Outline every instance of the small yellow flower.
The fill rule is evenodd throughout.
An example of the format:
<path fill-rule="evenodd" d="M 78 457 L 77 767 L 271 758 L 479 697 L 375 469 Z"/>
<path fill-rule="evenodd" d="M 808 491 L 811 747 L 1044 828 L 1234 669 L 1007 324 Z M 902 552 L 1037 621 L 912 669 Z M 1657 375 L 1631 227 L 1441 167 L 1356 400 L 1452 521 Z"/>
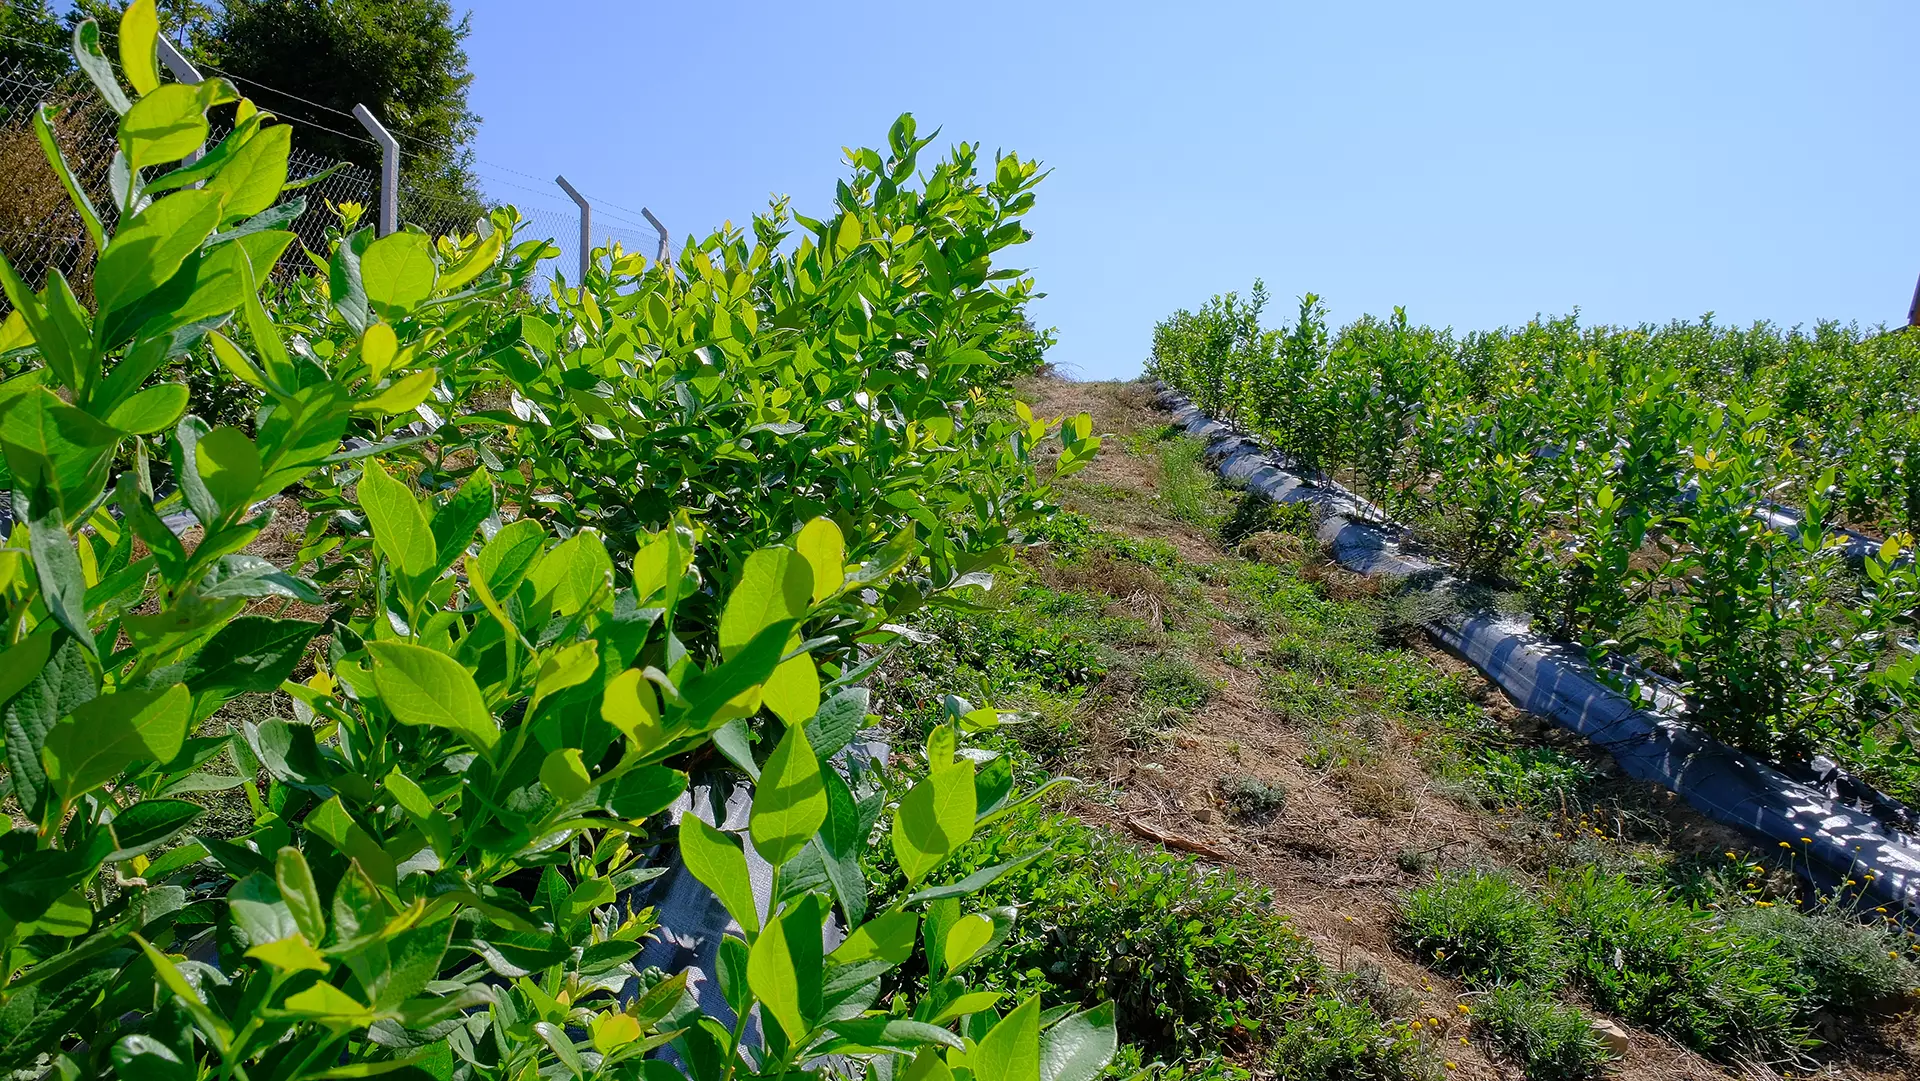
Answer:
<path fill-rule="evenodd" d="M 1456 1008 L 1462 1015 L 1470 1014 L 1470 1008 L 1465 1004 L 1458 1004 Z"/>
<path fill-rule="evenodd" d="M 1767 901 L 1756 901 L 1755 903 L 1756 907 L 1772 907 L 1774 902 Z"/>
<path fill-rule="evenodd" d="M 1444 1063 L 1446 1069 L 1451 1070 L 1458 1069 L 1457 1064 L 1451 1061 L 1448 1061 Z"/>
<path fill-rule="evenodd" d="M 1790 842 L 1783 841 L 1779 842 L 1779 846 L 1785 848 L 1791 848 Z"/>
<path fill-rule="evenodd" d="M 1736 852 L 1732 851 L 1728 851 L 1726 854 L 1728 858 L 1733 859 L 1738 859 Z"/>
<path fill-rule="evenodd" d="M 1810 843 L 1810 838 L 1803 836 L 1799 840 L 1804 844 Z"/>

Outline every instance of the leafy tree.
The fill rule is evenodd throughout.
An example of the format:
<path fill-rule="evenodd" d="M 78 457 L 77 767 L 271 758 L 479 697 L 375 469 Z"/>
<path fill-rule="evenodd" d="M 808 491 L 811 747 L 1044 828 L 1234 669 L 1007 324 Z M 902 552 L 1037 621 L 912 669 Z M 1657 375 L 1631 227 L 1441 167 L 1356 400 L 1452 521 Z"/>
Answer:
<path fill-rule="evenodd" d="M 64 75 L 72 66 L 72 59 L 65 46 L 69 36 L 58 18 L 42 3 L 29 3 L 24 0 L 18 4 L 0 4 L 0 68 L 14 78 L 33 83 L 49 83 Z"/>
<path fill-rule="evenodd" d="M 480 119 L 468 108 L 467 91 L 473 77 L 462 44 L 468 34 L 470 16 L 455 18 L 448 0 L 229 0 L 195 44 L 196 57 L 236 81 L 263 109 L 349 132 L 344 136 L 306 125 L 300 134 L 304 150 L 378 169 L 379 150 L 362 139 L 354 123 L 315 107 L 351 112 L 355 104 L 365 103 L 402 142 L 403 217 L 429 227 L 468 224 L 485 210 L 472 169 L 472 143 Z"/>

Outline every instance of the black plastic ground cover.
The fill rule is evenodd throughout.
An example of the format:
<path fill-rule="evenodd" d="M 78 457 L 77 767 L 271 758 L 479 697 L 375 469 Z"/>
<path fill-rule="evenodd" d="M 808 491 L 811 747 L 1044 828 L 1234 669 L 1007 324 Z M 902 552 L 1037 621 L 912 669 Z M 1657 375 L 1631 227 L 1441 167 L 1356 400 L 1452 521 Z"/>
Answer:
<path fill-rule="evenodd" d="M 1524 619 L 1481 612 L 1441 617 L 1425 625 L 1435 642 L 1483 672 L 1524 708 L 1583 735 L 1609 753 L 1630 778 L 1662 785 L 1708 817 L 1774 845 L 1787 844 L 1796 870 L 1823 889 L 1840 889 L 1898 913 L 1909 923 L 1920 923 L 1920 840 L 1687 724 L 1636 707 L 1597 678 L 1583 651 L 1532 632 Z M 1223 478 L 1281 503 L 1304 503 L 1314 506 L 1318 538 L 1338 564 L 1360 573 L 1412 580 L 1423 588 L 1443 589 L 1456 581 L 1446 565 L 1405 552 L 1385 528 L 1380 511 L 1342 488 L 1314 483 L 1290 471 L 1243 433 L 1206 416 L 1180 393 L 1163 388 L 1156 400 L 1190 436 L 1208 440 L 1207 454 Z"/>

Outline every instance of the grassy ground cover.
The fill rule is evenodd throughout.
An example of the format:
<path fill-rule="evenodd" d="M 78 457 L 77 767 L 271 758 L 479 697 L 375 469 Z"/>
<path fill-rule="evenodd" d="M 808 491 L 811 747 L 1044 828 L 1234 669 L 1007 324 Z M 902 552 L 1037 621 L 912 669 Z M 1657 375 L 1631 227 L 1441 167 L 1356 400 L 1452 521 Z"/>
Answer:
<path fill-rule="evenodd" d="M 1786 861 L 1673 806 L 1668 794 L 1624 781 L 1585 745 L 1517 710 L 1462 666 L 1422 644 L 1412 603 L 1320 560 L 1303 521 L 1219 487 L 1192 442 L 1175 435 L 1137 387 L 1038 381 L 1023 391 L 1046 408 L 1083 407 L 1123 446 L 1059 487 L 1068 512 L 1038 526 L 1048 545 L 1005 573 L 988 610 L 930 620 L 933 638 L 891 661 L 877 690 L 890 715 L 912 728 L 937 722 L 944 687 L 1024 716 L 988 741 L 1035 776 L 1051 766 L 1086 783 L 1014 832 L 1050 841 L 1050 853 L 998 886 L 997 900 L 1025 906 L 990 981 L 1040 994 L 1049 1004 L 1114 1000 L 1133 1057 L 1178 1071 L 1308 1077 L 1384 1076 L 1721 1077 L 1744 1061 L 1865 1079 L 1900 1077 L 1918 1061 L 1900 1003 L 1915 979 L 1912 940 L 1839 901 L 1802 895 Z M 1618 1049 L 1593 1027 L 1597 1018 L 1623 1027 Z M 999 854 L 986 849 L 961 857 L 986 866 Z"/>

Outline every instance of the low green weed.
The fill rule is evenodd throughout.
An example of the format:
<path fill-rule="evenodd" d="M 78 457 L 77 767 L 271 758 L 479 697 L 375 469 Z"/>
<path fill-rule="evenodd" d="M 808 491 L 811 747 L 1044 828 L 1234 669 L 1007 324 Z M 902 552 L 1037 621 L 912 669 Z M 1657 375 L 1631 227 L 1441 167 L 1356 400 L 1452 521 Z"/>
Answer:
<path fill-rule="evenodd" d="M 1209 533 L 1215 532 L 1231 513 L 1228 503 L 1229 498 L 1205 460 L 1205 444 L 1197 439 L 1184 437 L 1160 443 L 1157 448 L 1159 479 L 1158 492 L 1162 508 L 1174 518 Z"/>
<path fill-rule="evenodd" d="M 1145 705 L 1190 711 L 1204 704 L 1213 692 L 1213 686 L 1183 653 L 1168 650 L 1154 653 L 1141 662 L 1136 671 L 1141 687 L 1141 696 Z"/>
<path fill-rule="evenodd" d="M 1313 997 L 1303 1015 L 1287 1021 L 1269 1061 L 1277 1076 L 1285 1081 L 1369 1081 L 1420 1077 L 1431 1072 L 1419 1041 L 1405 1020 L 1382 1020 L 1368 1005 L 1331 994 Z"/>
<path fill-rule="evenodd" d="M 1488 990 L 1474 1016 L 1475 1027 L 1498 1053 L 1521 1064 L 1527 1081 L 1584 1081 L 1601 1076 L 1612 1056 L 1584 1012 L 1555 1000 L 1550 994 L 1524 984 L 1498 984 Z"/>
<path fill-rule="evenodd" d="M 1775 1059 L 1793 1054 L 1808 1042 L 1801 1003 L 1806 992 L 1794 960 L 1772 936 L 1756 934 L 1675 898 L 1663 887 L 1637 884 L 1620 875 L 1602 875 L 1590 869 L 1560 882 L 1547 901 L 1562 924 L 1573 973 L 1596 1005 L 1619 1016 L 1664 1033 L 1711 1057 L 1726 1060 L 1738 1055 Z"/>
<path fill-rule="evenodd" d="M 1432 968 L 1458 976 L 1477 987 L 1515 981 L 1542 988 L 1551 988 L 1561 980 L 1563 943 L 1551 914 L 1520 884 L 1504 873 L 1469 870 L 1440 876 L 1430 885 L 1411 892 L 1402 903 L 1394 931 L 1400 945 Z"/>
<path fill-rule="evenodd" d="M 1797 973 L 1797 984 L 1805 990 L 1800 998 L 1802 1014 L 1821 1012 L 1844 1016 L 1859 1016 L 1869 1009 L 1913 992 L 1920 983 L 1920 970 L 1905 956 L 1906 937 L 1890 927 L 1861 924 L 1859 914 L 1839 907 L 1822 907 L 1806 910 L 1780 905 L 1759 904 L 1734 909 L 1728 916 L 1730 924 L 1752 938 L 1771 939 L 1792 962 Z"/>
<path fill-rule="evenodd" d="M 1587 764 L 1551 747 L 1481 747 L 1466 748 L 1442 769 L 1442 774 L 1464 787 L 1466 795 L 1489 807 L 1523 807 L 1542 812 L 1586 805 L 1596 773 Z"/>

